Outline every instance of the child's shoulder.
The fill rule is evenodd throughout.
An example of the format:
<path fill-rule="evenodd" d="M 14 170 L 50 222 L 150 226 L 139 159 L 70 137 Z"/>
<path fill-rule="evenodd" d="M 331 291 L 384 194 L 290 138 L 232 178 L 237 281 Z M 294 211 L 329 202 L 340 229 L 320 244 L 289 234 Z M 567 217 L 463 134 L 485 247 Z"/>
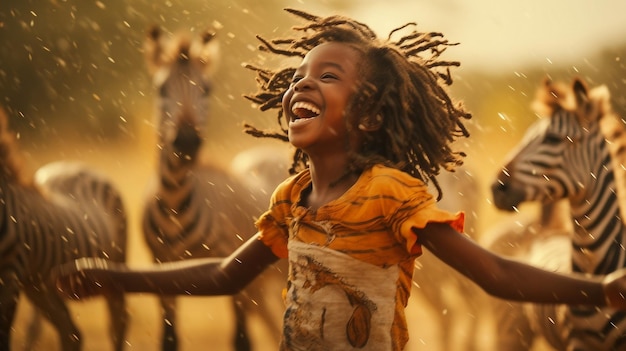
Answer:
<path fill-rule="evenodd" d="M 421 180 L 401 170 L 390 167 L 376 165 L 364 173 L 361 179 L 361 189 L 360 193 L 377 204 L 386 216 L 395 213 L 401 208 L 405 206 L 413 208 L 421 208 L 426 205 L 434 202 L 434 198 L 430 192 L 427 185 Z"/>
<path fill-rule="evenodd" d="M 363 174 L 363 182 L 368 184 L 370 190 L 376 191 L 382 193 L 401 191 L 399 192 L 409 192 L 426 191 L 427 187 L 425 183 L 421 180 L 412 176 L 404 171 L 394 168 L 382 165 L 375 165 Z"/>
<path fill-rule="evenodd" d="M 425 185 L 423 181 L 401 170 L 391 167 L 379 164 L 380 165 L 375 165 L 368 170 L 364 175 L 370 177 L 372 182 L 396 182 L 407 185 L 412 186 L 417 186 L 415 185 L 423 186 Z"/>
<path fill-rule="evenodd" d="M 291 198 L 294 196 L 299 196 L 299 195 L 303 189 L 310 185 L 311 179 L 309 168 L 303 170 L 296 174 L 290 176 L 282 182 L 277 186 L 274 192 L 274 197 L 278 196 L 279 197 L 284 199 L 287 198 Z"/>

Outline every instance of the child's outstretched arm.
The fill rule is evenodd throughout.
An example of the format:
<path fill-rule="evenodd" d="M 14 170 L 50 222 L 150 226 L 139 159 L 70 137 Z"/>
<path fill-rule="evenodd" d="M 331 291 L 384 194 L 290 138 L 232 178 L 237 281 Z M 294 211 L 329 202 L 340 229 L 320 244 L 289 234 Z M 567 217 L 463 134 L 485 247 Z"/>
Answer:
<path fill-rule="evenodd" d="M 610 306 L 626 310 L 626 270 L 620 270 L 605 277 L 596 276 L 592 277 L 574 274 L 562 274 L 548 271 L 511 259 L 496 254 L 482 247 L 464 235 L 459 233 L 447 224 L 430 223 L 424 229 L 415 229 L 420 243 L 444 262 L 476 283 L 489 294 L 503 299 L 541 303 L 560 303 L 574 305 Z"/>
<path fill-rule="evenodd" d="M 102 259 L 88 258 L 79 259 L 58 267 L 52 278 L 56 280 L 57 289 L 60 294 L 71 299 L 79 299 L 97 295 L 105 295 L 114 291 L 155 293 L 169 295 L 228 295 L 237 293 L 242 289 L 270 265 L 278 260 L 269 248 L 259 240 L 257 234 L 245 243 L 231 255 L 226 258 L 193 259 L 156 265 L 152 267 L 143 269 L 133 269 L 123 264 L 117 263 Z"/>

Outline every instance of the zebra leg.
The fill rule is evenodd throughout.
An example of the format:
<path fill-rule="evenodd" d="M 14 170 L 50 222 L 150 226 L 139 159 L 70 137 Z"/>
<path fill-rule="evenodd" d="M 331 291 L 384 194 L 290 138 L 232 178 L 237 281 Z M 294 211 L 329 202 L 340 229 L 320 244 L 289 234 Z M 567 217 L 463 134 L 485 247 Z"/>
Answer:
<path fill-rule="evenodd" d="M 176 298 L 169 296 L 162 296 L 160 299 L 163 311 L 163 320 L 162 343 L 162 351 L 176 351 L 178 348 L 178 339 L 175 326 L 176 318 Z"/>
<path fill-rule="evenodd" d="M 246 319 L 251 315 L 255 315 L 259 317 L 260 321 L 267 329 L 266 335 L 270 336 L 274 343 L 272 349 L 279 349 L 280 340 L 281 340 L 284 310 L 283 288 L 287 279 L 288 264 L 287 260 L 282 260 L 265 271 L 254 281 L 248 285 L 244 291 L 240 293 L 238 299 L 242 309 L 247 313 Z"/>
<path fill-rule="evenodd" d="M 495 330 L 494 350 L 519 351 L 526 351 L 530 349 L 534 341 L 535 336 L 528 318 L 525 312 L 523 304 L 515 302 L 508 302 L 492 298 L 493 300 L 490 304 L 492 308 Z"/>
<path fill-rule="evenodd" d="M 0 280 L 0 351 L 10 351 L 11 331 L 11 327 L 14 321 L 19 297 L 19 292 L 17 288 L 17 285 L 11 284 L 9 280 L 4 280 Z"/>
<path fill-rule="evenodd" d="M 30 299 L 34 306 L 40 310 L 44 317 L 48 319 L 58 332 L 62 350 L 67 351 L 80 351 L 82 343 L 81 334 L 77 327 L 72 320 L 70 312 L 65 302 L 53 290 L 38 289 L 31 286 L 24 289 L 26 296 Z"/>
<path fill-rule="evenodd" d="M 28 328 L 25 340 L 24 350 L 29 351 L 34 350 L 35 342 L 41 337 L 43 326 L 43 317 L 41 311 L 37 308 L 33 306 L 32 312 L 30 318 L 27 323 Z"/>
<path fill-rule="evenodd" d="M 17 303 L 13 303 L 10 307 L 8 303 L 2 303 L 0 310 L 1 313 L 0 318 L 0 351 L 10 351 L 11 338 L 11 326 L 13 322 L 15 316 Z"/>
<path fill-rule="evenodd" d="M 126 309 L 125 297 L 124 294 L 114 294 L 108 298 L 107 304 L 110 317 L 110 331 L 115 351 L 122 351 L 124 347 L 126 333 L 128 328 L 129 319 L 129 315 Z"/>
<path fill-rule="evenodd" d="M 455 271 L 445 273 L 450 275 L 444 285 L 445 290 L 441 290 L 444 305 L 447 310 L 445 314 L 441 310 L 442 321 L 441 328 L 443 337 L 448 339 L 443 341 L 442 345 L 444 350 L 475 351 L 484 349 L 484 344 L 479 346 L 477 341 L 481 319 L 484 317 L 484 313 L 479 306 L 485 306 L 486 294 L 471 282 L 467 280 Z"/>
<path fill-rule="evenodd" d="M 475 320 L 467 322 L 469 318 L 477 316 L 471 316 L 473 298 L 478 295 L 473 283 L 465 283 L 462 276 L 442 263 L 432 255 L 428 255 L 419 258 L 413 276 L 412 297 L 422 297 L 437 319 L 435 323 L 440 334 L 439 342 L 442 350 L 450 351 L 454 350 L 473 351 L 474 343 L 476 336 L 472 327 L 478 327 Z M 465 331 L 464 335 L 456 335 L 459 330 Z"/>
<path fill-rule="evenodd" d="M 233 340 L 236 351 L 251 351 L 251 344 L 247 328 L 247 317 L 245 312 L 244 303 L 237 300 L 237 298 L 233 298 L 232 301 L 235 319 L 235 331 L 234 340 Z"/>
<path fill-rule="evenodd" d="M 566 324 L 565 320 L 566 308 L 564 305 L 536 304 L 525 304 L 525 309 L 526 313 L 529 318 L 532 328 L 538 336 L 542 336 L 545 341 L 555 350 L 567 350 L 567 341 L 565 335 Z"/>

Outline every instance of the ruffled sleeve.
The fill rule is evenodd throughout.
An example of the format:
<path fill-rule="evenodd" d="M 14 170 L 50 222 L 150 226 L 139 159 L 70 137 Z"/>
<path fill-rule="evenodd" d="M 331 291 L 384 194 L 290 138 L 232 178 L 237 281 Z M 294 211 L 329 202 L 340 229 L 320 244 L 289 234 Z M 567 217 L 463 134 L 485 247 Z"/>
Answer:
<path fill-rule="evenodd" d="M 288 258 L 288 252 L 287 247 L 288 233 L 287 228 L 280 225 L 278 221 L 272 216 L 271 211 L 265 213 L 257 220 L 256 225 L 260 233 L 260 239 L 265 245 L 269 247 L 276 256 L 280 258 Z"/>
<path fill-rule="evenodd" d="M 255 223 L 260 233 L 260 239 L 265 245 L 269 247 L 276 256 L 280 258 L 288 258 L 287 244 L 289 235 L 288 224 L 290 221 L 292 204 L 298 201 L 300 191 L 304 184 L 309 180 L 307 171 L 304 171 L 299 174 L 289 178 L 279 185 L 275 190 L 271 197 L 269 210 L 260 216 L 260 218 Z"/>
<path fill-rule="evenodd" d="M 382 210 L 397 240 L 404 244 L 409 254 L 416 256 L 421 255 L 422 249 L 414 228 L 420 229 L 431 223 L 447 223 L 460 233 L 464 231 L 464 212 L 452 213 L 438 208 L 435 198 L 430 194 L 426 185 L 420 180 L 400 171 L 391 169 L 378 169 L 374 168 L 374 179 L 384 179 L 384 182 L 376 181 L 377 192 L 384 192 L 384 196 L 381 202 Z"/>
<path fill-rule="evenodd" d="M 420 210 L 418 214 L 410 217 L 401 223 L 399 232 L 405 241 L 408 252 L 412 255 L 418 256 L 422 254 L 422 248 L 418 241 L 419 238 L 413 229 L 421 229 L 430 223 L 444 223 L 448 224 L 454 229 L 460 233 L 464 232 L 464 218 L 465 216 L 463 212 L 452 213 L 439 209 L 433 204 Z"/>

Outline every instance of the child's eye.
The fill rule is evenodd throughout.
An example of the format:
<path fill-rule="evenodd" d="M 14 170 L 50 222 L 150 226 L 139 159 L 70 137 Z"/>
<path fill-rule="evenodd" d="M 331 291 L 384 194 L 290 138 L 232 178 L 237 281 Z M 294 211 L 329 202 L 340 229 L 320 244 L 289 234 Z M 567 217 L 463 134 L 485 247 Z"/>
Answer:
<path fill-rule="evenodd" d="M 300 76 L 294 76 L 291 81 L 291 84 L 294 84 L 301 80 L 303 78 Z"/>
<path fill-rule="evenodd" d="M 331 73 L 326 73 L 321 76 L 321 79 L 325 80 L 330 79 L 335 79 L 339 78 L 335 75 Z"/>

